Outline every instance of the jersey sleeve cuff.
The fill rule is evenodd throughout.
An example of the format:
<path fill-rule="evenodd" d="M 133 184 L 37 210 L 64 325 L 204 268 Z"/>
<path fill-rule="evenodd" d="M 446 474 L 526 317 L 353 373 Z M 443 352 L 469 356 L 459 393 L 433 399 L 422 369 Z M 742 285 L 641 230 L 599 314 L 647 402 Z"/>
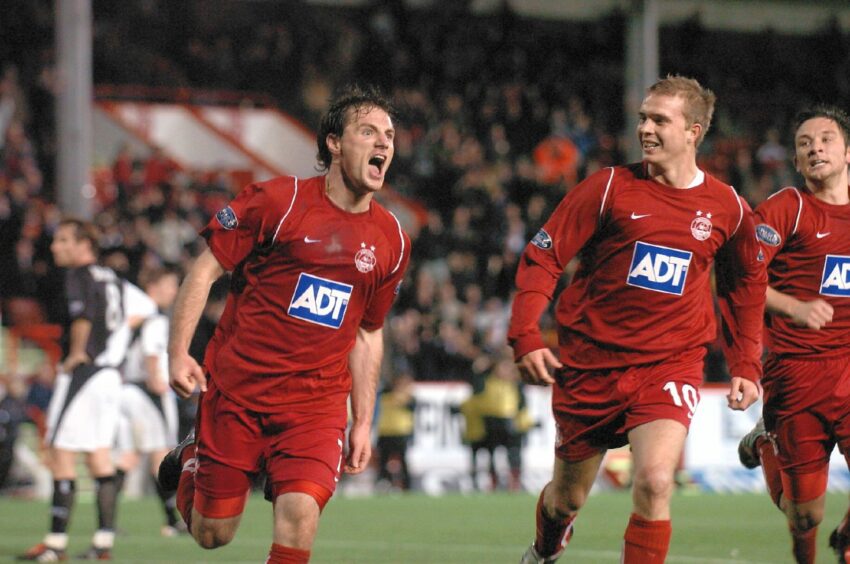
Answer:
<path fill-rule="evenodd" d="M 372 332 L 382 328 L 384 324 L 382 319 L 380 322 L 370 322 L 365 319 L 361 321 L 360 326 L 363 329 L 369 332 Z"/>
<path fill-rule="evenodd" d="M 739 377 L 750 381 L 754 383 L 758 384 L 761 377 L 761 373 L 758 369 L 745 366 L 739 366 L 735 367 L 730 367 L 730 374 L 734 377 Z"/>
<path fill-rule="evenodd" d="M 522 357 L 535 350 L 547 348 L 541 334 L 532 334 L 514 339 L 512 339 L 510 343 L 514 352 L 514 359 L 518 361 Z"/>

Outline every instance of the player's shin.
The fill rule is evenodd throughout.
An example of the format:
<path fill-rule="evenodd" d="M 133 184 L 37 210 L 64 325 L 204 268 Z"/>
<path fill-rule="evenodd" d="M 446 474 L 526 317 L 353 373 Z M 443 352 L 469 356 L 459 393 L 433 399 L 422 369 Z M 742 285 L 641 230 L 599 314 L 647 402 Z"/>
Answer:
<path fill-rule="evenodd" d="M 51 526 L 50 530 L 52 535 L 65 535 L 67 530 L 71 512 L 75 500 L 76 484 L 75 480 L 69 479 L 64 480 L 54 480 L 54 484 L 53 496 L 51 508 Z"/>
<path fill-rule="evenodd" d="M 92 541 L 92 546 L 94 550 L 107 551 L 112 548 L 114 541 L 115 518 L 117 506 L 117 493 L 115 475 L 95 477 L 96 499 L 98 518 L 98 528 L 95 532 Z"/>
<path fill-rule="evenodd" d="M 568 543 L 573 533 L 573 523 L 577 515 L 574 514 L 566 518 L 553 518 L 549 516 L 543 503 L 544 494 L 547 488 L 544 488 L 539 497 L 536 510 L 536 537 L 534 546 L 538 554 L 545 557 L 558 556 L 564 549 Z"/>
<path fill-rule="evenodd" d="M 817 526 L 805 531 L 798 531 L 789 526 L 792 538 L 792 551 L 796 564 L 815 564 L 816 548 Z"/>
<path fill-rule="evenodd" d="M 792 474 L 782 473 L 784 496 L 788 500 L 782 502 L 789 521 L 789 528 L 792 538 L 792 550 L 795 560 L 799 564 L 814 564 L 816 555 L 816 539 L 818 526 L 822 519 L 827 482 L 828 467 L 824 465 L 820 470 L 801 474 Z"/>
<path fill-rule="evenodd" d="M 114 475 L 95 478 L 95 483 L 98 518 L 98 528 L 101 530 L 114 530 L 117 498 L 117 491 L 115 477 Z"/>

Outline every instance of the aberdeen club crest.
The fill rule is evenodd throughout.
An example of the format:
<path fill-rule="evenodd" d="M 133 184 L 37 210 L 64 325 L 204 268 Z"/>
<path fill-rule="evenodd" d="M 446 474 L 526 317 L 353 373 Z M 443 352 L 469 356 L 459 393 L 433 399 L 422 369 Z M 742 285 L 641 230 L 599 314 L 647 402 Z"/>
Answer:
<path fill-rule="evenodd" d="M 367 246 L 365 242 L 361 242 L 361 247 L 355 255 L 354 260 L 357 269 L 362 273 L 367 273 L 372 271 L 376 265 L 375 246 Z"/>
<path fill-rule="evenodd" d="M 711 212 L 707 212 L 697 211 L 696 213 L 697 217 L 692 222 L 690 228 L 694 238 L 700 241 L 705 241 L 710 237 L 712 229 Z"/>

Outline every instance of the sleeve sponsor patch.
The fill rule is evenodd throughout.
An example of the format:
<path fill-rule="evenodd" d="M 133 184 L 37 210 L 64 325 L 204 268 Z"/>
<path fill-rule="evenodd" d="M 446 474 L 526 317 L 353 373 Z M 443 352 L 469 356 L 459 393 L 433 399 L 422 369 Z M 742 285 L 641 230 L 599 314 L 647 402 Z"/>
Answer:
<path fill-rule="evenodd" d="M 225 230 L 234 230 L 238 225 L 238 220 L 235 213 L 231 207 L 227 206 L 216 213 L 216 219 Z"/>
<path fill-rule="evenodd" d="M 69 309 L 71 316 L 75 316 L 80 315 L 84 311 L 85 307 L 85 303 L 81 300 L 72 300 L 69 305 Z"/>
<path fill-rule="evenodd" d="M 552 240 L 550 236 L 544 229 L 540 229 L 531 241 L 531 243 L 541 249 L 546 250 L 550 249 L 552 246 Z"/>
<path fill-rule="evenodd" d="M 781 242 L 781 237 L 775 229 L 766 224 L 760 224 L 756 226 L 756 235 L 758 240 L 770 246 L 778 247 Z"/>

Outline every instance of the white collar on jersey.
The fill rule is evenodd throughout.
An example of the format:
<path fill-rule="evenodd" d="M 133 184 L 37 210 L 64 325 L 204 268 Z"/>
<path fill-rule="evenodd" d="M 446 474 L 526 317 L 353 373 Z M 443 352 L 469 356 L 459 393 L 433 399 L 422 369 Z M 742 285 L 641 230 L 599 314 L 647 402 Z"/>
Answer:
<path fill-rule="evenodd" d="M 705 178 L 705 173 L 700 169 L 698 169 L 697 173 L 694 178 L 691 182 L 686 188 L 690 189 L 696 187 L 700 185 L 704 182 Z"/>

